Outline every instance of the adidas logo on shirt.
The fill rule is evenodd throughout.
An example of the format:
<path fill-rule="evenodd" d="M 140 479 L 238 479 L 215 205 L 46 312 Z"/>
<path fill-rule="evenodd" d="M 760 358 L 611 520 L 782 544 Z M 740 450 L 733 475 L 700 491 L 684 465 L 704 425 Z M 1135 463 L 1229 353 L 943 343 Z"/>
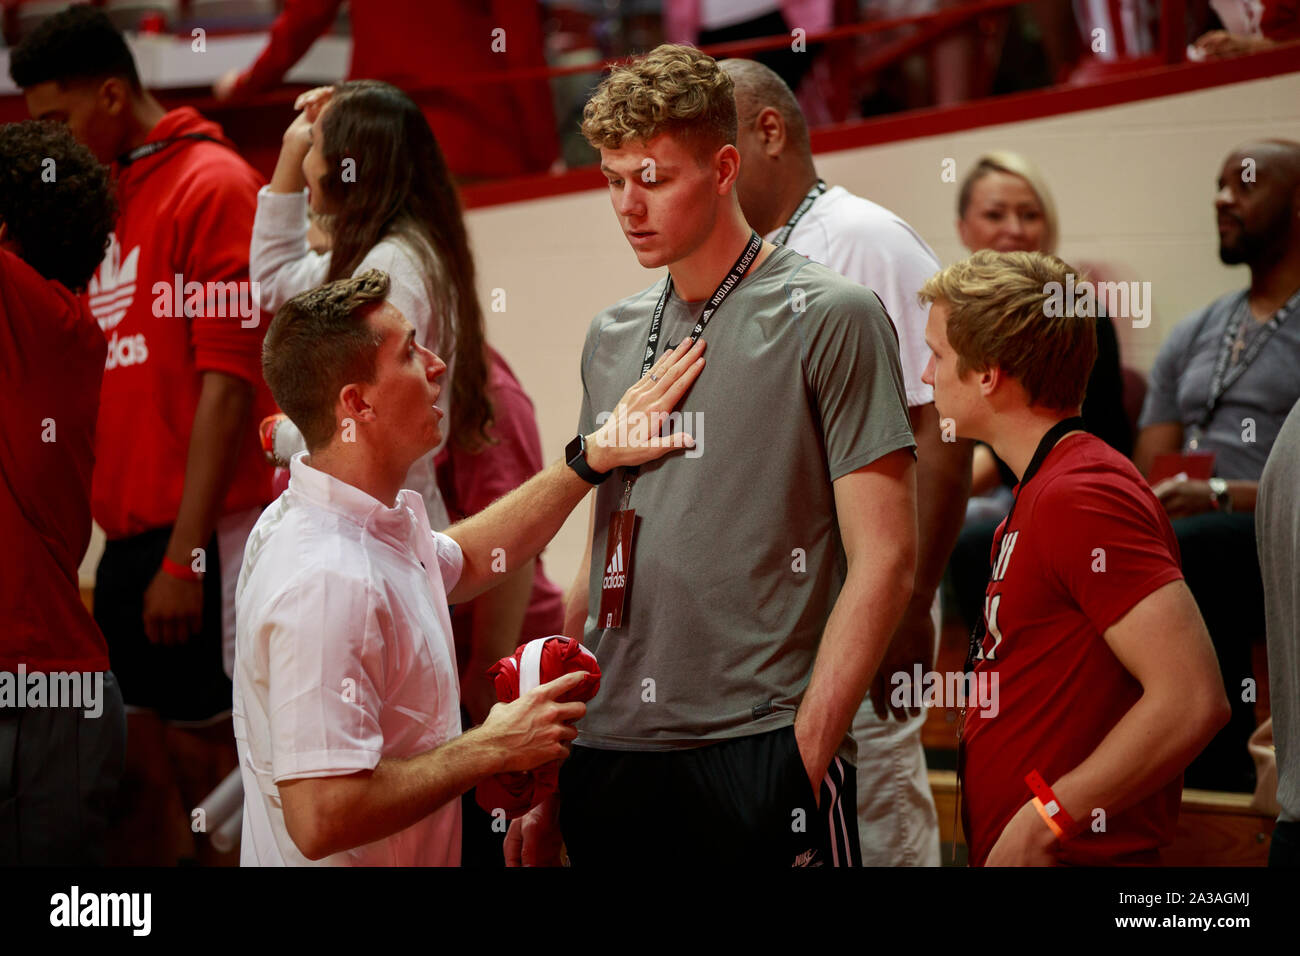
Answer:
<path fill-rule="evenodd" d="M 115 328 L 124 318 L 132 303 L 136 285 L 140 247 L 135 247 L 123 260 L 121 247 L 114 233 L 96 275 L 91 278 L 88 288 L 88 305 L 101 328 L 109 336 L 105 371 L 144 363 L 149 354 L 145 337 L 141 334 L 119 336 Z"/>
<path fill-rule="evenodd" d="M 108 348 L 105 367 L 108 370 L 142 363 L 147 360 L 149 354 L 145 337 L 141 334 L 119 337 L 115 331 L 108 341 Z"/>
<path fill-rule="evenodd" d="M 626 578 L 622 542 L 617 543 L 615 552 L 606 571 L 603 581 L 603 588 L 624 587 Z"/>
<path fill-rule="evenodd" d="M 97 274 L 91 278 L 88 289 L 88 303 L 91 311 L 106 334 L 119 324 L 128 311 L 133 300 L 136 283 L 140 246 L 136 246 L 123 260 L 122 251 L 115 234 L 111 234 L 109 246 Z"/>

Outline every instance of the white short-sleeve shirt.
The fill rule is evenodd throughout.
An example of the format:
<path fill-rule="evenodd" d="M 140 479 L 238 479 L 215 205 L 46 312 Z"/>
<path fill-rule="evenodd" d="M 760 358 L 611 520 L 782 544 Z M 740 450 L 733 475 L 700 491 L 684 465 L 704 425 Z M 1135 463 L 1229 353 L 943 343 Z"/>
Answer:
<path fill-rule="evenodd" d="M 232 715 L 245 794 L 241 865 L 458 865 L 460 861 L 460 802 L 453 800 L 410 827 L 387 838 L 313 862 L 303 856 L 287 832 L 277 785 L 295 779 L 344 775 L 372 769 L 384 758 L 406 758 L 434 749 L 460 733 L 459 684 L 446 594 L 459 579 L 464 561 L 457 542 L 431 530 L 421 495 L 404 489 L 392 509 L 357 488 L 309 466 L 302 453 L 292 460 L 288 488 L 262 515 L 249 536 L 237 591 L 237 644 Z"/>
<path fill-rule="evenodd" d="M 916 295 L 923 283 L 941 269 L 937 258 L 926 242 L 899 216 L 879 205 L 835 185 L 819 196 L 798 223 L 784 245 L 877 293 L 897 331 L 907 404 L 913 408 L 933 402 L 933 390 L 920 379 L 931 355 L 923 336 L 929 311 L 918 302 Z M 778 229 L 764 237 L 773 241 Z"/>

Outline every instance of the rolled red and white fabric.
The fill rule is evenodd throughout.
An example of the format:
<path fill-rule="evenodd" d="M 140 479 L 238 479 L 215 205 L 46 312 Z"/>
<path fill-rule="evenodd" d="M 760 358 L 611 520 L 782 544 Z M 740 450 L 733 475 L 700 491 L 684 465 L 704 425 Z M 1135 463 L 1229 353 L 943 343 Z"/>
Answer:
<path fill-rule="evenodd" d="M 599 690 L 601 671 L 594 655 L 576 640 L 561 636 L 533 639 L 519 647 L 513 655 L 500 660 L 489 669 L 499 702 L 509 703 L 536 687 L 575 671 L 584 671 L 589 676 L 558 700 L 562 702 L 590 701 Z M 476 790 L 476 800 L 488 814 L 501 809 L 509 820 L 522 816 L 556 790 L 558 783 L 558 761 L 530 771 L 499 774 L 479 784 Z"/>

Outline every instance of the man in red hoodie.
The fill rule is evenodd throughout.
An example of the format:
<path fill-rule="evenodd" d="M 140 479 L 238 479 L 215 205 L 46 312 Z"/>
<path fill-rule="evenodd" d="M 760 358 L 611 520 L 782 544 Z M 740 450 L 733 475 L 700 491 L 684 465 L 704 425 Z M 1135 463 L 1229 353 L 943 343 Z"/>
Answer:
<path fill-rule="evenodd" d="M 102 256 L 116 213 L 106 170 L 61 127 L 27 122 L 0 127 L 0 377 L 5 383 L 5 401 L 0 404 L 0 605 L 4 610 L 4 630 L 0 645 L 0 865 L 100 863 L 109 802 L 120 777 L 125 737 L 122 697 L 109 666 L 106 642 L 80 599 L 77 569 L 91 534 L 90 496 L 95 424 L 106 351 L 104 337 L 82 300 L 71 291 L 84 288 Z"/>
<path fill-rule="evenodd" d="M 230 718 L 230 660 L 223 661 L 223 630 L 233 651 L 233 593 L 247 532 L 271 496 L 271 474 L 259 451 L 254 423 L 273 408 L 259 370 L 263 325 L 248 275 L 248 243 L 260 180 L 216 126 L 188 107 L 168 112 L 142 87 L 130 51 L 102 12 L 78 5 L 45 21 L 11 55 L 10 72 L 34 118 L 60 121 L 103 162 L 112 164 L 121 212 L 106 256 L 89 285 L 89 307 L 109 339 L 99 414 L 92 502 L 94 516 L 108 539 L 96 580 L 94 615 L 106 638 L 128 711 L 127 767 L 122 794 L 128 817 L 114 832 L 124 843 L 124 862 L 168 862 L 193 854 L 189 810 L 236 765 Z"/>

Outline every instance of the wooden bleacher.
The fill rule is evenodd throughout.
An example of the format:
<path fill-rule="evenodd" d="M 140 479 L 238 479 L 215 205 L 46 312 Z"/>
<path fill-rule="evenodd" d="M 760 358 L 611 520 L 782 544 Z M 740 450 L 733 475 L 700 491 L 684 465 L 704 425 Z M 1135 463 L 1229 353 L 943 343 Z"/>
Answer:
<path fill-rule="evenodd" d="M 1266 866 L 1274 819 L 1250 808 L 1251 795 L 1189 789 L 1184 791 L 1181 810 L 1174 843 L 1161 852 L 1165 866 Z M 965 863 L 965 843 L 960 831 L 954 833 L 956 794 L 956 774 L 950 770 L 930 770 L 929 778 L 937 809 L 941 840 L 941 858 L 946 866 L 953 860 L 952 845 L 957 842 L 957 863 Z"/>

